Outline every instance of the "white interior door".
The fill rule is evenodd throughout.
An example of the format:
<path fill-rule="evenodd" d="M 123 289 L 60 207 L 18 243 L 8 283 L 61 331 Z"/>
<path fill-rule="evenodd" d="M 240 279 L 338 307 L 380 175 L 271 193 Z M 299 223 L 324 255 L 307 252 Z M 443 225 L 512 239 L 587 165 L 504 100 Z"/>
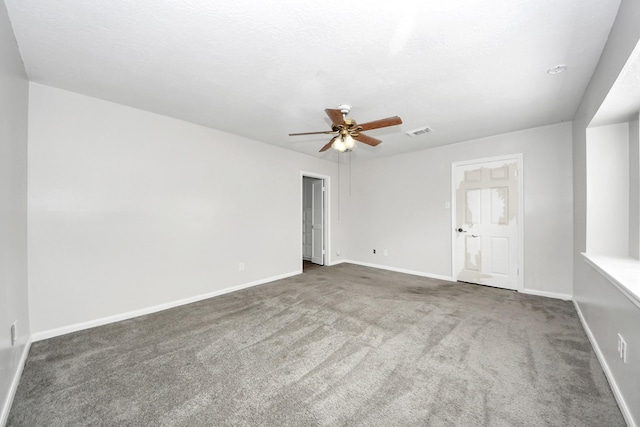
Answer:
<path fill-rule="evenodd" d="M 324 209 L 323 204 L 324 196 L 323 192 L 324 190 L 323 181 L 319 179 L 318 180 L 314 180 L 311 188 L 312 190 L 312 219 L 311 223 L 312 231 L 312 237 L 311 248 L 312 246 L 311 261 L 316 264 L 324 265 L 324 244 L 323 240 L 324 232 L 323 226 L 324 220 Z"/>
<path fill-rule="evenodd" d="M 314 179 L 307 177 L 303 177 L 303 214 L 302 219 L 303 227 L 302 231 L 303 259 L 310 261 L 312 253 L 312 186 Z"/>
<path fill-rule="evenodd" d="M 303 259 L 310 260 L 312 252 L 312 210 L 309 206 L 308 210 L 306 207 L 303 211 Z"/>
<path fill-rule="evenodd" d="M 519 289 L 520 229 L 520 211 L 519 158 L 464 164 L 453 165 L 454 205 L 454 276 L 456 280 L 515 290 Z"/>

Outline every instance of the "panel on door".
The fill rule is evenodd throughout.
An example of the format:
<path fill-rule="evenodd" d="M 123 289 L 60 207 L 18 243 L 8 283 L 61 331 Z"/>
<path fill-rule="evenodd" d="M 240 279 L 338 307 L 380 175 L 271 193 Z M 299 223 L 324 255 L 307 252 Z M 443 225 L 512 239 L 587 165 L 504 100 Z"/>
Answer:
<path fill-rule="evenodd" d="M 311 262 L 320 265 L 324 265 L 324 240 L 323 242 L 324 230 L 323 226 L 324 220 L 324 211 L 323 202 L 324 198 L 323 191 L 323 181 L 319 179 L 313 181 L 312 188 L 312 219 L 311 223 L 312 231 L 312 240 L 311 245 L 312 249 L 311 258 Z"/>
<path fill-rule="evenodd" d="M 455 205 L 454 272 L 455 280 L 511 289 L 518 289 L 519 235 L 518 214 L 519 208 L 518 187 L 518 159 L 501 160 L 454 166 Z"/>
<path fill-rule="evenodd" d="M 303 258 L 308 260 L 311 258 L 312 250 L 312 210 L 310 206 L 308 209 L 304 209 L 303 214 Z"/>

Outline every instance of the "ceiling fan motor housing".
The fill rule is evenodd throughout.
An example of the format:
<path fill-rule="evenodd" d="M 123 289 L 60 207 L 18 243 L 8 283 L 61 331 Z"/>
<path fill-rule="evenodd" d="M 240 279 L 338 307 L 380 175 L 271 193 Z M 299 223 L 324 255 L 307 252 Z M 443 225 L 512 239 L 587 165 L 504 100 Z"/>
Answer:
<path fill-rule="evenodd" d="M 342 104 L 338 106 L 337 109 L 341 111 L 344 116 L 348 115 L 350 111 L 351 108 L 352 107 L 346 104 Z"/>

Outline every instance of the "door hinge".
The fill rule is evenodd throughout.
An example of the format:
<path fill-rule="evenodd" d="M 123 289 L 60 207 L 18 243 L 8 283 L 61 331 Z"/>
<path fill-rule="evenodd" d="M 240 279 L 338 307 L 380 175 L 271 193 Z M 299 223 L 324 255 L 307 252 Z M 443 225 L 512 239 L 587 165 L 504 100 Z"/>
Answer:
<path fill-rule="evenodd" d="M 322 192 L 325 192 L 325 188 L 324 185 L 322 188 Z"/>
<path fill-rule="evenodd" d="M 322 250 L 322 254 L 325 255 L 326 253 L 326 251 L 324 250 Z"/>

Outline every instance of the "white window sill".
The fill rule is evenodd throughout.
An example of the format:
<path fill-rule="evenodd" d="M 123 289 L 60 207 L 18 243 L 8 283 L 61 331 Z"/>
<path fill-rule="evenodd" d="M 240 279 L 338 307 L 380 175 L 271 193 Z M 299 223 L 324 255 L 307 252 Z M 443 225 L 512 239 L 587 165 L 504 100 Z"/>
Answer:
<path fill-rule="evenodd" d="M 582 253 L 585 258 L 585 261 L 607 278 L 625 295 L 637 306 L 640 307 L 640 260 L 635 259 L 628 257 L 615 257 Z"/>

